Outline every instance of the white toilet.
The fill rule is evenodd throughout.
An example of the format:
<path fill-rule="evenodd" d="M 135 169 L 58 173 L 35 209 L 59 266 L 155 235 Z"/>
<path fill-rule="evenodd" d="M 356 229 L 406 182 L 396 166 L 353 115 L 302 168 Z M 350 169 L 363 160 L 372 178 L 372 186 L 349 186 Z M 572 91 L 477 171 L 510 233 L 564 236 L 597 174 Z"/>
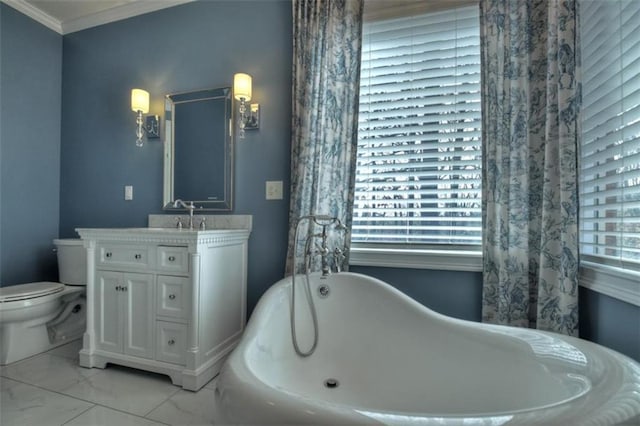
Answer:
<path fill-rule="evenodd" d="M 86 326 L 86 253 L 80 239 L 57 239 L 53 241 L 57 248 L 57 253 L 60 283 L 48 282 L 40 282 L 0 287 L 0 365 L 8 364 L 48 350 L 83 336 Z"/>

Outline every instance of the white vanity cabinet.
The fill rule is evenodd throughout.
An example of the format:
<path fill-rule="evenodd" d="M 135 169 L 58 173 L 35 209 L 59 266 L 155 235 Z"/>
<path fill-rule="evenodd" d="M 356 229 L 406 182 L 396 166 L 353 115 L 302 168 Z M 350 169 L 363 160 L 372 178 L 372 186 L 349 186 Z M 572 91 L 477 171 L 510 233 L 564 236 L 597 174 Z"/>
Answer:
<path fill-rule="evenodd" d="M 244 329 L 246 312 L 247 245 L 250 229 L 232 229 L 199 231 L 153 228 L 131 228 L 127 229 L 77 229 L 87 251 L 88 274 L 87 287 L 87 327 L 80 356 L 80 366 L 104 368 L 108 362 L 169 375 L 173 383 L 189 390 L 198 390 L 217 374 L 224 360 L 237 343 Z"/>

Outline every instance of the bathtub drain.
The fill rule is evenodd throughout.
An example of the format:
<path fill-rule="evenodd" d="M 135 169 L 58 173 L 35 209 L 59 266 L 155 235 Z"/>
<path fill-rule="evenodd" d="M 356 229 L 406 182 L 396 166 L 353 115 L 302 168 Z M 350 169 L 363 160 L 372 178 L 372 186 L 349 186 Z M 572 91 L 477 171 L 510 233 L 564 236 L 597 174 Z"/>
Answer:
<path fill-rule="evenodd" d="M 330 379 L 325 380 L 324 384 L 326 388 L 333 389 L 338 387 L 339 386 L 339 382 L 338 380 L 333 378 L 328 378 Z"/>

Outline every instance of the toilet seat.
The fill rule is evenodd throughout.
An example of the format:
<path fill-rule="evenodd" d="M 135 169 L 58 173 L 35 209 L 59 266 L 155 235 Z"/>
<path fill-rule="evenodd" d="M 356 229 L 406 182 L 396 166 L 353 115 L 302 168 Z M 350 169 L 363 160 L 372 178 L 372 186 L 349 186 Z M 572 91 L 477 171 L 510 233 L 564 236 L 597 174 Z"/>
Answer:
<path fill-rule="evenodd" d="M 61 283 L 47 282 L 37 282 L 35 283 L 21 284 L 12 286 L 0 287 L 0 303 L 10 302 L 37 298 L 57 293 L 62 291 L 65 289 L 65 285 Z"/>

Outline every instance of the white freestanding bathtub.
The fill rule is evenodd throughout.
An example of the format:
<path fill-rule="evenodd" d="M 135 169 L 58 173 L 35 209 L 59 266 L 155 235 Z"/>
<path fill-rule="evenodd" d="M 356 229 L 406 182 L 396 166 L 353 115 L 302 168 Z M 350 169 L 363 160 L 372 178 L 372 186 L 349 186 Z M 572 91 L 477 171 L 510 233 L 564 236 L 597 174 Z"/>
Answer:
<path fill-rule="evenodd" d="M 535 424 L 540 425 L 585 425 L 640 424 L 640 364 L 618 353 L 584 340 L 541 331 L 489 325 L 453 319 L 432 311 L 383 282 L 367 276 L 341 272 L 325 278 L 311 274 L 310 286 L 317 310 L 320 340 L 315 353 L 306 358 L 298 357 L 292 348 L 290 325 L 291 278 L 282 279 L 266 292 L 257 305 L 240 344 L 227 360 L 219 376 L 215 393 L 217 420 L 225 424 L 316 424 L 471 425 Z M 314 334 L 304 291 L 304 275 L 296 279 L 296 326 L 301 348 L 310 348 Z M 328 297 L 320 297 L 318 287 L 323 285 L 329 288 Z"/>

